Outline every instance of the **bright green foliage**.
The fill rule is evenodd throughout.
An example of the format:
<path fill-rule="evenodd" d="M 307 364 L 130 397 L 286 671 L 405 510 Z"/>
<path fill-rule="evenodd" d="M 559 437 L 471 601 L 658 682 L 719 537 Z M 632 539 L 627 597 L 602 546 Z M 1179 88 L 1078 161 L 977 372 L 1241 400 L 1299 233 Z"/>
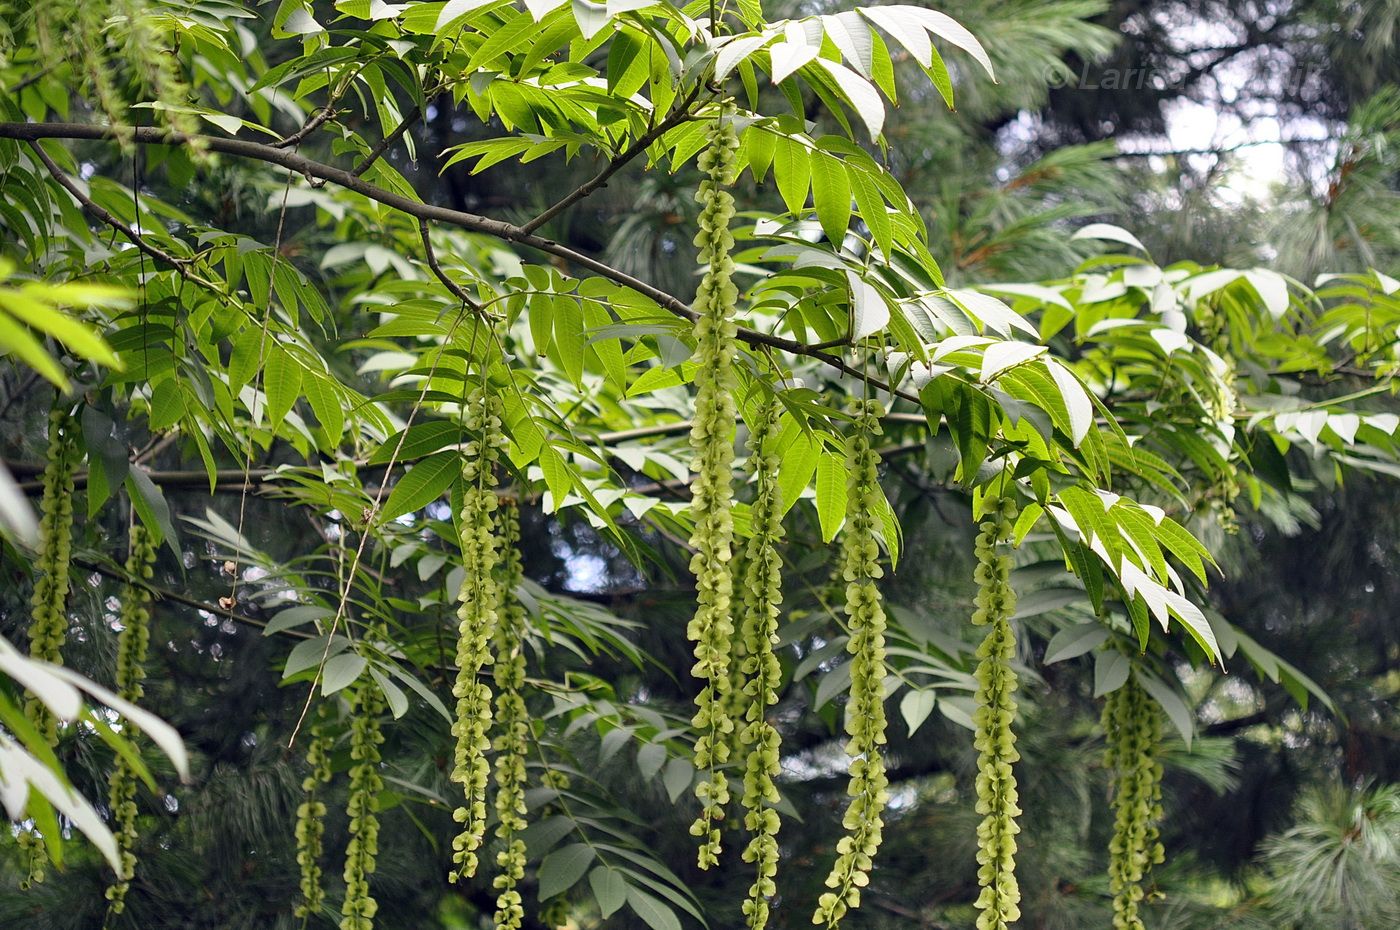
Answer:
<path fill-rule="evenodd" d="M 527 779 L 526 761 L 530 723 L 527 708 L 521 692 L 524 682 L 526 663 L 522 644 L 526 614 L 516 592 L 524 577 L 519 547 L 519 511 L 515 501 L 508 501 L 501 511 L 500 522 L 503 557 L 500 620 L 495 633 L 495 666 L 497 734 L 491 744 L 496 753 L 495 763 L 497 836 L 506 846 L 497 855 L 498 872 L 492 884 L 499 892 L 494 923 L 500 930 L 519 930 L 524 916 L 522 897 L 516 887 L 525 874 L 526 848 L 520 834 L 526 827 L 525 787 Z"/>
<path fill-rule="evenodd" d="M 50 414 L 48 454 L 44 470 L 40 546 L 35 562 L 38 571 L 31 602 L 30 657 L 62 665 L 62 648 L 67 635 L 68 621 L 66 608 L 69 589 L 69 565 L 72 549 L 74 472 L 81 455 L 77 445 L 78 424 L 66 411 L 56 409 Z M 57 740 L 57 722 L 38 699 L 31 696 L 26 705 L 27 715 L 52 746 Z"/>
<path fill-rule="evenodd" d="M 463 503 L 459 521 L 464 575 L 459 597 L 458 676 L 452 692 L 457 700 L 453 732 L 456 741 L 452 778 L 463 787 L 465 802 L 453 815 L 464 828 L 454 840 L 452 881 L 475 874 L 486 827 L 489 766 L 486 759 L 492 715 L 491 690 L 482 677 L 483 669 L 492 662 L 491 641 L 497 627 L 500 596 L 495 571 L 500 555 L 495 513 L 498 507 L 493 470 L 505 441 L 501 432 L 500 401 L 484 387 L 472 391 L 464 410 L 464 424 L 469 438 L 462 453 Z"/>
<path fill-rule="evenodd" d="M 1160 718 L 1148 695 L 1133 674 L 1126 683 L 1107 697 L 1103 713 L 1103 723 L 1107 744 L 1105 763 L 1113 778 L 1114 831 L 1110 844 L 1109 880 L 1114 900 L 1114 930 L 1143 930 L 1140 908 L 1145 896 L 1143 882 L 1152 865 L 1162 863 L 1164 856 L 1157 825 L 1162 816 L 1161 797 L 1162 764 L 1156 758 L 1160 736 Z"/>
<path fill-rule="evenodd" d="M 847 752 L 851 759 L 848 794 L 851 798 L 842 822 L 846 833 L 837 844 L 838 857 L 824 884 L 831 890 L 821 894 L 812 922 L 834 928 L 847 911 L 860 905 L 860 889 L 868 884 L 874 856 L 881 841 L 888 782 L 880 748 L 886 741 L 884 698 L 886 616 L 877 582 L 883 577 L 877 532 L 883 497 L 878 481 L 879 456 L 872 443 L 881 432 L 879 421 L 885 410 L 878 401 L 863 401 L 855 426 L 847 441 L 846 466 L 848 471 L 846 521 L 842 537 L 843 576 L 846 584 L 845 605 L 850 636 L 848 650 L 852 654 L 850 700 L 846 710 Z"/>
<path fill-rule="evenodd" d="M 980 911 L 977 930 L 1003 930 L 1019 918 L 1020 893 L 1014 870 L 1015 837 L 1020 831 L 1015 819 L 1020 813 L 1013 764 L 1019 759 L 1012 727 L 1017 707 L 1013 697 L 1018 679 L 1010 664 L 1015 654 L 1015 638 L 1009 623 L 1017 602 L 1010 584 L 1011 558 L 997 552 L 997 545 L 1010 539 L 1015 521 L 1015 503 L 1007 496 L 993 501 L 975 542 L 977 565 L 974 576 L 978 591 L 972 623 L 991 626 L 978 650 L 974 747 L 978 750 L 977 812 L 985 817 L 978 828 L 978 878 L 982 891 L 976 903 Z"/>
<path fill-rule="evenodd" d="M 182 73 L 179 58 L 174 49 L 166 15 L 146 0 L 80 0 L 76 2 L 51 1 L 34 5 L 34 29 L 45 55 L 70 59 L 105 117 L 120 127 L 128 124 L 127 101 L 115 78 L 121 65 L 128 67 L 144 93 L 159 103 L 155 108 L 171 129 L 187 132 L 197 131 L 196 121 L 186 107 L 192 93 Z"/>
<path fill-rule="evenodd" d="M 152 579 L 157 544 L 151 533 L 137 522 L 130 527 L 130 542 L 126 568 L 128 580 L 122 590 L 116 673 L 118 692 L 125 701 L 138 702 L 144 693 L 145 664 L 150 638 L 150 591 L 139 582 Z M 109 805 L 114 823 L 121 864 L 116 881 L 105 890 L 112 914 L 123 913 L 125 899 L 136 864 L 134 847 L 138 839 L 136 802 L 137 774 L 126 759 L 118 757 L 109 781 Z"/>
<path fill-rule="evenodd" d="M 739 730 L 740 743 L 746 752 L 742 801 L 745 811 L 745 826 L 753 835 L 743 854 L 744 861 L 754 863 L 756 875 L 743 906 L 747 927 L 757 930 L 766 926 L 769 913 L 769 900 L 775 893 L 779 849 L 776 837 L 781 823 L 775 806 L 780 798 L 773 781 L 780 771 L 779 733 L 767 719 L 768 708 L 777 703 L 782 671 L 774 651 L 782 596 L 781 559 L 777 547 L 783 536 L 777 480 L 780 458 L 771 446 L 779 408 L 774 403 L 764 407 L 752 427 L 749 442 L 749 469 L 754 477 L 755 495 L 751 510 L 753 532 L 746 546 L 741 630 L 735 645 L 742 645 L 743 725 Z"/>
<path fill-rule="evenodd" d="M 324 825 L 326 805 L 321 796 L 321 788 L 330 782 L 332 775 L 330 764 L 331 739 L 321 724 L 313 727 L 307 749 L 306 760 L 309 771 L 302 784 L 303 800 L 297 810 L 296 841 L 302 899 L 295 908 L 294 915 L 306 920 L 320 912 L 325 895 L 321 882 L 322 872 L 320 861 L 323 849 Z"/>
<path fill-rule="evenodd" d="M 350 749 L 352 764 L 347 808 L 350 838 L 346 853 L 344 876 L 346 888 L 342 909 L 341 930 L 372 930 L 378 904 L 370 892 L 369 879 L 374 872 L 378 848 L 378 796 L 384 784 L 379 769 L 381 758 L 379 746 L 383 741 L 379 716 L 383 709 L 383 700 L 378 688 L 360 687 L 354 697 L 351 710 Z"/>
<path fill-rule="evenodd" d="M 732 619 L 733 566 L 732 475 L 736 377 L 734 367 L 736 325 L 732 319 L 738 291 L 732 281 L 734 266 L 730 254 L 734 240 L 728 226 L 734 211 L 733 197 L 726 188 L 734 181 L 736 140 L 732 107 L 725 107 L 711 128 L 708 147 L 700 156 L 700 168 L 707 173 L 695 197 L 702 206 L 695 243 L 705 270 L 695 299 L 696 397 L 690 440 L 694 454 L 691 490 L 695 529 L 690 541 L 696 549 L 690 567 L 696 578 L 697 607 L 687 633 L 695 645 L 696 662 L 691 672 L 704 682 L 693 721 L 698 733 L 694 764 L 706 775 L 695 790 L 703 809 L 690 831 L 701 839 L 698 858 L 701 869 L 717 863 L 721 847 L 719 826 L 729 794 L 726 776 L 717 768 L 728 760 L 727 736 L 735 727 L 727 711 L 729 676 L 729 642 L 735 634 Z"/>

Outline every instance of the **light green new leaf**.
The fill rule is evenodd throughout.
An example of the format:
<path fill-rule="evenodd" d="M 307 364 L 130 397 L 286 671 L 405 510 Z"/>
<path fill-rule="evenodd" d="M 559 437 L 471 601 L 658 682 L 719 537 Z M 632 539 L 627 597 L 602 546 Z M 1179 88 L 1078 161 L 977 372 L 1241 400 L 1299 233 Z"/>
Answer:
<path fill-rule="evenodd" d="M 847 480 L 845 455 L 825 448 L 821 453 L 816 466 L 816 503 L 823 542 L 831 543 L 845 519 L 847 499 Z"/>
<path fill-rule="evenodd" d="M 838 246 L 843 242 L 850 222 L 852 190 L 849 178 L 842 162 L 821 152 L 814 152 L 811 161 L 811 179 L 814 205 L 823 230 L 831 244 Z"/>

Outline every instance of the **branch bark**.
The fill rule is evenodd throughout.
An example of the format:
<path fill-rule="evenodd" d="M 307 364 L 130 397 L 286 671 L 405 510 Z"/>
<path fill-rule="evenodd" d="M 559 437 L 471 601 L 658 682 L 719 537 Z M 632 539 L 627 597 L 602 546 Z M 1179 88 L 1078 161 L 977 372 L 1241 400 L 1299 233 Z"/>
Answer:
<path fill-rule="evenodd" d="M 208 151 L 270 163 L 313 180 L 332 183 L 420 220 L 439 222 L 490 236 L 560 258 L 643 295 L 675 315 L 693 322 L 698 315 L 688 304 L 669 293 L 586 254 L 511 223 L 419 201 L 373 185 L 345 169 L 315 161 L 293 151 L 243 139 L 184 134 L 157 127 L 137 127 L 123 131 L 119 139 L 145 145 L 199 145 Z M 918 396 L 892 386 L 840 358 L 797 341 L 741 327 L 736 336 L 750 347 L 772 349 L 791 355 L 810 358 L 879 390 L 919 405 Z M 119 141 L 118 131 L 108 127 L 68 123 L 24 123 L 0 122 L 0 137 L 32 142 L 45 139 Z"/>

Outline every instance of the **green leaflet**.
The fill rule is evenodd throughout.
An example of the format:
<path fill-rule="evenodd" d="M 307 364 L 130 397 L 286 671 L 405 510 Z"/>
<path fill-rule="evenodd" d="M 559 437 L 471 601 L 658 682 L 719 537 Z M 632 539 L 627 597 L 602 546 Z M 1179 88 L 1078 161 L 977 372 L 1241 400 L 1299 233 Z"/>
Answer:
<path fill-rule="evenodd" d="M 846 713 L 847 753 L 851 759 L 848 795 L 852 798 L 842 821 L 846 833 L 837 844 L 838 857 L 824 884 L 831 890 L 821 894 L 812 922 L 835 928 L 847 911 L 860 905 L 860 888 L 868 884 L 874 856 L 881 841 L 888 782 L 880 747 L 886 740 L 884 697 L 886 619 L 877 582 L 884 574 L 878 557 L 879 503 L 883 498 L 877 475 L 879 457 L 873 446 L 884 411 L 878 400 L 861 403 L 856 425 L 847 443 L 848 488 L 846 522 L 842 537 L 842 575 L 845 582 L 845 611 L 849 622 L 852 684 Z"/>
<path fill-rule="evenodd" d="M 977 797 L 976 812 L 985 816 L 978 828 L 978 881 L 982 889 L 976 903 L 980 912 L 977 930 L 1004 930 L 1019 918 L 1020 893 L 1014 870 L 1019 809 L 1016 780 L 1011 766 L 1019 759 L 1012 726 L 1017 708 L 1013 697 L 1018 680 L 1010 664 L 1015 655 L 1015 638 L 1009 622 L 1017 603 L 1010 582 L 1011 558 L 998 553 L 997 546 L 1011 538 L 1015 522 L 1015 507 L 1011 498 L 1001 497 L 991 503 L 976 540 L 977 565 L 974 578 L 979 588 L 972 623 L 991 626 L 978 650 L 974 748 L 978 751 Z"/>
<path fill-rule="evenodd" d="M 730 256 L 734 241 L 728 226 L 734 211 L 732 195 L 725 189 L 734 181 L 737 138 L 732 120 L 733 105 L 725 104 L 710 131 L 708 148 L 699 156 L 699 166 L 706 174 L 695 197 L 702 206 L 695 242 L 704 273 L 695 298 L 696 398 L 690 441 L 693 452 L 692 509 L 695 527 L 690 543 L 696 548 L 690 566 L 697 583 L 697 608 L 686 632 L 695 646 L 693 674 L 704 682 L 692 722 L 699 732 L 695 750 L 695 766 L 704 774 L 695 790 L 702 809 L 690 832 L 701 839 L 697 860 L 702 869 L 717 863 L 721 849 L 720 826 L 729 797 L 727 777 L 717 768 L 729 759 L 728 735 L 735 729 L 727 707 L 730 688 L 729 649 L 735 631 L 732 619 L 733 567 L 732 469 L 736 374 L 734 368 L 736 326 L 732 318 L 738 291 L 732 281 L 734 264 Z"/>
<path fill-rule="evenodd" d="M 1164 856 L 1157 825 L 1162 817 L 1161 796 L 1162 765 L 1156 757 L 1160 736 L 1160 718 L 1145 690 L 1134 673 L 1124 685 L 1107 696 L 1103 713 L 1103 723 L 1107 744 L 1105 764 L 1113 779 L 1114 829 L 1109 849 L 1109 877 L 1114 909 L 1114 930 L 1144 930 L 1139 908 L 1145 896 L 1143 883 L 1152 866 L 1163 862 Z"/>

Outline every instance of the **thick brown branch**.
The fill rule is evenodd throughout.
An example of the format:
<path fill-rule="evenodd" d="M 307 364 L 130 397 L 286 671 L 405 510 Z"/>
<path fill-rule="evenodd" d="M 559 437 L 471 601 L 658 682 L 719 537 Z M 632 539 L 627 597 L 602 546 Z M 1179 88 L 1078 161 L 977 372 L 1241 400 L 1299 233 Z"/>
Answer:
<path fill-rule="evenodd" d="M 506 222 L 419 201 L 373 185 L 343 169 L 309 159 L 295 152 L 248 140 L 184 134 L 154 127 L 137 127 L 122 132 L 121 139 L 145 145 L 186 145 L 196 143 L 209 151 L 266 162 L 313 179 L 332 183 L 421 220 L 440 222 L 521 245 L 567 261 L 643 295 L 675 315 L 693 321 L 697 315 L 689 305 L 673 295 L 590 256 Z M 810 358 L 891 395 L 919 404 L 919 399 L 915 394 L 894 388 L 840 358 L 793 340 L 741 327 L 737 335 L 745 344 Z M 0 122 L 0 138 L 34 141 L 45 138 L 95 140 L 118 140 L 118 132 L 112 128 L 85 124 Z"/>

